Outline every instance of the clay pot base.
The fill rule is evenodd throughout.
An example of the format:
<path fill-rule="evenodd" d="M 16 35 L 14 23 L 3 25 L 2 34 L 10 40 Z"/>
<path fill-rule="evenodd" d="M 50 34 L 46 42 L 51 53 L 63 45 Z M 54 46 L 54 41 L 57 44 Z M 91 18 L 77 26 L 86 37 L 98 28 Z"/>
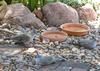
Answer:
<path fill-rule="evenodd" d="M 48 42 L 60 41 L 61 42 L 65 40 L 67 36 L 68 35 L 64 32 L 56 31 L 58 32 L 47 31 L 45 32 L 43 32 L 41 36 L 43 42 L 43 40 L 46 40 L 47 42 L 50 41 Z"/>
<path fill-rule="evenodd" d="M 87 25 L 76 23 L 66 23 L 60 26 L 60 28 L 64 31 L 70 36 L 82 36 L 87 35 L 90 29 Z"/>

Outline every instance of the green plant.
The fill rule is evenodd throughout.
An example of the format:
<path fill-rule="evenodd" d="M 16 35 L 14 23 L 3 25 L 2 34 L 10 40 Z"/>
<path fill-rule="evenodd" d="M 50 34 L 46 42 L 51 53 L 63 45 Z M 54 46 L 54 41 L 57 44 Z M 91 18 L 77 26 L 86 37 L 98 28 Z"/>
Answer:
<path fill-rule="evenodd" d="M 6 4 L 11 4 L 12 2 L 12 0 L 4 0 L 8 3 Z"/>
<path fill-rule="evenodd" d="M 92 3 L 92 0 L 59 0 L 59 1 L 64 3 L 68 5 L 74 7 L 72 8 L 77 8 L 86 4 L 87 3 Z"/>
<path fill-rule="evenodd" d="M 92 5 L 92 0 L 4 0 L 8 3 L 6 4 L 17 3 L 22 3 L 26 6 L 32 11 L 35 9 L 39 8 L 43 6 L 47 3 L 51 3 L 59 1 L 71 6 L 74 8 L 78 8 L 78 7 L 82 6 L 87 3 L 91 3 Z"/>
<path fill-rule="evenodd" d="M 68 5 L 73 7 L 74 8 L 79 8 L 77 7 L 81 6 L 80 1 L 76 0 L 62 0 L 62 2 L 67 4 Z"/>
<path fill-rule="evenodd" d="M 32 11 L 36 8 L 37 10 L 38 4 L 38 0 L 34 1 L 35 0 L 28 0 L 28 4 L 26 6 Z"/>
<path fill-rule="evenodd" d="M 12 3 L 22 3 L 26 6 L 32 11 L 35 9 L 38 9 L 36 8 L 41 7 L 45 5 L 46 4 L 46 0 L 12 0 Z"/>

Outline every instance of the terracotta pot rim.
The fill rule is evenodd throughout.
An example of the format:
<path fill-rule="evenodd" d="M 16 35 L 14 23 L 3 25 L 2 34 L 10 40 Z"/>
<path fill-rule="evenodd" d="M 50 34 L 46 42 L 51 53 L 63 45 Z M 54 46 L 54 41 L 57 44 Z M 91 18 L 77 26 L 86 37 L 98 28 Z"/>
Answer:
<path fill-rule="evenodd" d="M 62 33 L 60 34 L 66 34 L 66 35 L 68 34 L 62 31 L 44 31 L 46 32 L 42 32 L 42 34 L 49 33 L 60 33 L 58 34 Z"/>

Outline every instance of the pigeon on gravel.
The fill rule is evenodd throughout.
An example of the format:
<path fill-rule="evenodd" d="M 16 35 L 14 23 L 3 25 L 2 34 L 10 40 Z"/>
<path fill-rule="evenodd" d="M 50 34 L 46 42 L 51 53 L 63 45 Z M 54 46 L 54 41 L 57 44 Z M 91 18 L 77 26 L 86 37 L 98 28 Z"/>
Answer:
<path fill-rule="evenodd" d="M 97 43 L 96 39 L 92 38 L 93 39 L 80 39 L 79 41 L 79 45 L 85 48 L 90 49 L 96 48 L 97 44 Z"/>
<path fill-rule="evenodd" d="M 36 64 L 39 65 L 43 66 L 52 64 L 57 62 L 64 61 L 66 60 L 62 57 L 60 56 L 45 56 L 38 54 L 35 58 Z"/>
<path fill-rule="evenodd" d="M 30 37 L 28 35 L 24 34 L 19 34 L 21 35 L 17 35 L 12 37 L 5 38 L 4 40 L 10 40 L 14 41 L 16 45 L 20 45 L 25 46 L 29 44 L 30 42 Z"/>

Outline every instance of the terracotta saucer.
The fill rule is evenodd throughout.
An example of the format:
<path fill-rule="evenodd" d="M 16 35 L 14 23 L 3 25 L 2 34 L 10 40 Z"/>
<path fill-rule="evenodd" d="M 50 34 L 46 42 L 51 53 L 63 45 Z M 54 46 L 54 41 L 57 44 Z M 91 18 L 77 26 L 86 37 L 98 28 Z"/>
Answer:
<path fill-rule="evenodd" d="M 67 33 L 60 31 L 52 32 L 54 31 L 45 31 L 47 32 L 43 32 L 41 35 L 42 40 L 46 40 L 44 39 L 51 41 L 64 41 L 66 39 L 67 35 Z"/>
<path fill-rule="evenodd" d="M 64 24 L 63 24 L 59 27 L 69 35 L 76 36 L 82 36 L 88 34 L 88 33 L 90 29 L 87 25 L 78 23 L 66 23 Z"/>

